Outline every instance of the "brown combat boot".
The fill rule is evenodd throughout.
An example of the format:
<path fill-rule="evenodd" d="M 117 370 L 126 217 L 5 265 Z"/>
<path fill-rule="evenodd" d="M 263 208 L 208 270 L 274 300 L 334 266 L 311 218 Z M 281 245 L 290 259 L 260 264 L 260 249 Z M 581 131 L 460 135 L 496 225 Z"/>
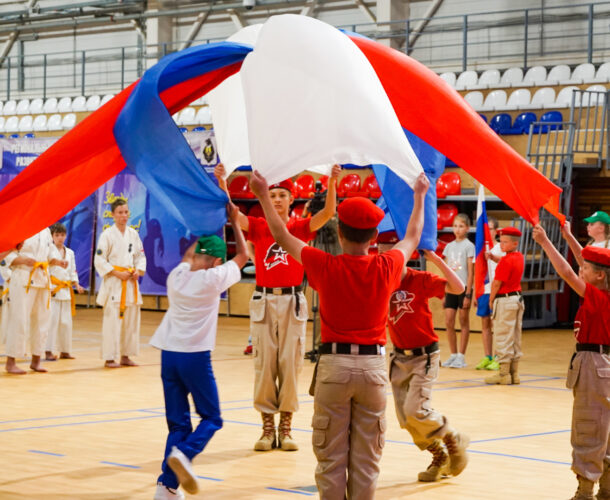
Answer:
<path fill-rule="evenodd" d="M 454 476 L 459 475 L 465 468 L 468 462 L 468 456 L 466 452 L 466 449 L 470 441 L 469 437 L 456 431 L 453 431 L 444 435 L 443 439 L 449 455 L 449 472 Z"/>
<path fill-rule="evenodd" d="M 592 481 L 577 475 L 578 483 L 579 483 L 578 488 L 575 494 L 571 500 L 595 500 L 593 492 L 594 487 L 595 483 Z"/>
<path fill-rule="evenodd" d="M 484 379 L 485 383 L 491 385 L 511 385 L 510 363 L 500 363 L 500 371 Z"/>
<path fill-rule="evenodd" d="M 284 451 L 294 451 L 298 450 L 298 444 L 293 439 L 290 434 L 291 428 L 292 412 L 280 412 L 280 421 L 278 427 L 278 438 L 279 442 L 278 446 Z"/>
<path fill-rule="evenodd" d="M 513 385 L 517 385 L 520 384 L 520 378 L 518 372 L 518 370 L 519 360 L 512 360 L 510 364 L 510 371 L 511 381 Z"/>
<path fill-rule="evenodd" d="M 274 414 L 265 413 L 261 413 L 263 424 L 263 432 L 261 436 L 254 446 L 254 451 L 268 451 L 276 447 L 276 440 L 274 418 Z"/>
<path fill-rule="evenodd" d="M 602 475 L 599 481 L 599 490 L 597 494 L 597 500 L 610 500 L 610 467 L 608 463 L 604 461 L 604 467 Z"/>
<path fill-rule="evenodd" d="M 421 482 L 435 482 L 440 480 L 444 476 L 449 475 L 449 458 L 442 445 L 441 440 L 437 440 L 426 449 L 433 455 L 432 462 L 425 471 L 418 473 L 418 479 Z"/>

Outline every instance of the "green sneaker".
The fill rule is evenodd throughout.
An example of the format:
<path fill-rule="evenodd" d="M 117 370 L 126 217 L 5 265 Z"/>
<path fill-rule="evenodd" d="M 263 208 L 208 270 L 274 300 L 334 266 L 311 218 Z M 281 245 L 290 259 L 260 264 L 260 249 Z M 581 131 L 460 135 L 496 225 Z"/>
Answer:
<path fill-rule="evenodd" d="M 497 371 L 500 369 L 500 365 L 496 359 L 494 358 L 485 368 L 485 370 L 490 370 Z"/>
<path fill-rule="evenodd" d="M 476 365 L 475 369 L 478 370 L 482 370 L 487 369 L 488 365 L 493 362 L 486 356 Z"/>

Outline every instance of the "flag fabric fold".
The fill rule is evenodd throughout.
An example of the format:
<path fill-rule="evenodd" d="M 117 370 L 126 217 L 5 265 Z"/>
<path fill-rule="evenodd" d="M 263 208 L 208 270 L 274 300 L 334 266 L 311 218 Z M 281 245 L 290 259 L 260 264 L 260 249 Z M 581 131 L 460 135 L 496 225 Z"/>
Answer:
<path fill-rule="evenodd" d="M 490 251 L 494 244 L 491 237 L 486 210 L 484 186 L 480 183 L 478 193 L 475 244 L 475 268 L 474 285 L 475 297 L 479 298 L 484 292 L 485 286 L 489 281 L 489 273 L 488 264 L 485 253 Z"/>

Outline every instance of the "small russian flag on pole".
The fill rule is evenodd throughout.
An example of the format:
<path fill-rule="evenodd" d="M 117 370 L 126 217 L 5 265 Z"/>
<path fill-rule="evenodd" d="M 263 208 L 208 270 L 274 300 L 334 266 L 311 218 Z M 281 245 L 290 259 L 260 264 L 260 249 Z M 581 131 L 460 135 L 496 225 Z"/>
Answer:
<path fill-rule="evenodd" d="M 488 265 L 485 255 L 493 246 L 487 218 L 484 187 L 481 183 L 479 185 L 477 208 L 476 234 L 475 239 L 475 266 L 474 287 L 475 295 L 478 299 L 484 293 L 485 284 L 489 282 Z"/>

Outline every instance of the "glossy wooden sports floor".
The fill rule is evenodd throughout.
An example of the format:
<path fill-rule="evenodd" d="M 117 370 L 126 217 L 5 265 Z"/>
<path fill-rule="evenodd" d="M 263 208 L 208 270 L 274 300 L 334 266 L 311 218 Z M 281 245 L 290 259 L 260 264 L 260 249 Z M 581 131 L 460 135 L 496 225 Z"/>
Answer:
<path fill-rule="evenodd" d="M 164 447 L 166 433 L 158 351 L 146 345 L 163 313 L 144 312 L 142 319 L 142 345 L 138 368 L 104 369 L 99 358 L 101 310 L 79 309 L 75 319 L 74 354 L 77 359 L 45 363 L 50 373 L 19 376 L 0 375 L 0 499 L 72 500 L 133 499 L 152 499 Z M 446 414 L 453 426 L 471 436 L 469 467 L 459 476 L 431 484 L 417 483 L 417 473 L 427 467 L 431 457 L 414 446 L 408 433 L 400 429 L 395 417 L 391 392 L 388 387 L 387 433 L 376 499 L 569 499 L 577 485 L 570 468 L 571 451 L 569 442 L 572 396 L 565 386 L 565 374 L 573 346 L 572 332 L 568 330 L 525 331 L 521 386 L 487 386 L 481 381 L 486 374 L 473 369 L 481 356 L 480 334 L 472 334 L 466 369 L 443 369 L 433 395 L 434 406 Z M 221 397 L 224 425 L 193 464 L 200 481 L 201 494 L 189 498 L 224 499 L 278 499 L 317 498 L 314 479 L 315 459 L 311 447 L 312 398 L 306 393 L 314 366 L 306 360 L 300 381 L 300 411 L 295 415 L 293 435 L 302 449 L 296 452 L 254 452 L 252 446 L 260 434 L 259 416 L 252 407 L 253 368 L 251 358 L 241 354 L 248 338 L 248 319 L 220 317 L 218 346 L 212 359 Z M 441 331 L 442 347 L 447 353 L 445 337 Z"/>

